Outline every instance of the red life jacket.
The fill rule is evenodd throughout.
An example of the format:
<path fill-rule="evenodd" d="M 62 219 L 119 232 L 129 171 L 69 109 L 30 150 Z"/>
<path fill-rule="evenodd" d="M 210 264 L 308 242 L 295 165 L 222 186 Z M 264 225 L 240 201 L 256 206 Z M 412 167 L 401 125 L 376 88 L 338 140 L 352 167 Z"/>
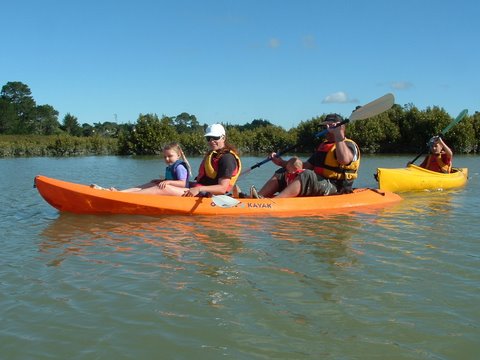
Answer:
<path fill-rule="evenodd" d="M 451 173 L 451 159 L 444 153 L 442 153 L 437 155 L 433 154 L 428 155 L 425 159 L 420 166 L 428 170 L 443 173 Z"/>
<path fill-rule="evenodd" d="M 287 185 L 288 185 L 293 182 L 298 175 L 304 171 L 304 169 L 299 169 L 292 173 L 286 172 L 285 177 L 285 178 Z"/>

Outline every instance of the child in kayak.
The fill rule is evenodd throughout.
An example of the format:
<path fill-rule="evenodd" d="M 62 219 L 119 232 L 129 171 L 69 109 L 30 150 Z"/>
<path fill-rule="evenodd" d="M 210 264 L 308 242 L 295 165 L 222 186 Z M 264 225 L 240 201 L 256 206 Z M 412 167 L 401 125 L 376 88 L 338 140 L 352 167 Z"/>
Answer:
<path fill-rule="evenodd" d="M 121 190 L 123 192 L 134 192 L 151 187 L 154 185 L 161 189 L 165 189 L 167 185 L 183 188 L 188 188 L 191 174 L 191 168 L 185 155 L 179 144 L 174 142 L 164 146 L 163 151 L 164 160 L 167 165 L 165 172 L 165 179 L 155 179 L 146 184 L 133 188 Z"/>
<path fill-rule="evenodd" d="M 433 136 L 428 143 L 430 151 L 429 155 L 426 156 L 424 160 L 420 165 L 420 167 L 433 171 L 443 173 L 450 173 L 451 171 L 453 154 L 452 150 L 448 147 L 440 136 Z"/>
<path fill-rule="evenodd" d="M 155 179 L 145 184 L 122 190 L 118 190 L 113 187 L 108 190 L 126 192 L 136 192 L 155 186 L 163 190 L 168 185 L 183 188 L 188 188 L 191 175 L 191 167 L 179 144 L 174 142 L 163 147 L 163 155 L 167 166 L 165 170 L 165 179 Z M 98 189 L 104 189 L 92 183 L 91 187 Z"/>
<path fill-rule="evenodd" d="M 159 188 L 164 188 L 169 185 L 180 187 L 188 187 L 191 174 L 191 168 L 189 163 L 183 151 L 178 143 L 170 143 L 163 148 L 164 158 L 167 165 L 165 172 L 165 179 L 159 183 Z"/>

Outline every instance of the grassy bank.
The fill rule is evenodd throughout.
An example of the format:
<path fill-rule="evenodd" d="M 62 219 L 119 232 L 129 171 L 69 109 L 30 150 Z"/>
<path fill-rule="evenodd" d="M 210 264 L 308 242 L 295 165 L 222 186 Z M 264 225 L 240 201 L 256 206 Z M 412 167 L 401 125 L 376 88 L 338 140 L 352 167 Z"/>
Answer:
<path fill-rule="evenodd" d="M 0 157 L 44 156 L 74 156 L 97 155 L 114 155 L 118 153 L 117 139 L 96 136 L 92 137 L 77 137 L 65 135 L 54 135 L 50 136 L 34 135 L 0 135 Z"/>

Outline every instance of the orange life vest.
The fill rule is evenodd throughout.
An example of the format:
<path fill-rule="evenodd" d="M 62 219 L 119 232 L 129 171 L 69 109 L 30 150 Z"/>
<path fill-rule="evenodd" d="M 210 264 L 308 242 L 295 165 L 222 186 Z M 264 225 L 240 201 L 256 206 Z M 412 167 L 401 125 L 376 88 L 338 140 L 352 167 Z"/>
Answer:
<path fill-rule="evenodd" d="M 219 162 L 222 156 L 228 153 L 232 154 L 235 158 L 237 162 L 237 167 L 233 173 L 227 191 L 230 191 L 235 184 L 241 172 L 241 161 L 238 155 L 234 151 L 230 150 L 228 152 L 224 152 L 219 154 L 217 151 L 211 151 L 205 156 L 200 165 L 198 174 L 197 178 L 200 182 L 202 178 L 206 177 L 214 180 L 217 179 Z"/>
<path fill-rule="evenodd" d="M 350 142 L 357 148 L 358 158 L 349 164 L 341 164 L 337 161 L 335 153 L 336 146 L 335 142 L 330 142 L 326 141 L 321 143 L 316 150 L 319 156 L 320 160 L 318 163 L 314 164 L 314 172 L 326 178 L 336 180 L 352 180 L 352 181 L 358 177 L 358 171 L 360 163 L 360 152 L 356 144 L 351 140 L 345 139 L 346 142 Z"/>

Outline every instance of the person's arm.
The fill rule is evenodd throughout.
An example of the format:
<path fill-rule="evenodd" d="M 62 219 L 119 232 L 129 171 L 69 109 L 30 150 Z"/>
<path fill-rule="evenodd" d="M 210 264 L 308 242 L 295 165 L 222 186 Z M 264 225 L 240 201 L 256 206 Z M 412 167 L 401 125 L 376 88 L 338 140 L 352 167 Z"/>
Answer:
<path fill-rule="evenodd" d="M 337 161 L 341 164 L 346 165 L 351 163 L 354 159 L 354 155 L 351 150 L 347 145 L 345 141 L 346 137 L 345 136 L 345 125 L 332 128 L 329 125 L 329 132 L 333 133 L 334 137 L 335 137 L 336 149 L 335 149 Z"/>
<path fill-rule="evenodd" d="M 230 183 L 230 178 L 220 178 L 219 180 L 218 178 L 218 183 L 214 185 L 207 185 L 195 186 L 189 189 L 192 194 L 192 196 L 194 196 L 198 195 L 198 193 L 202 192 L 206 192 L 210 193 L 214 195 L 221 195 L 225 194 L 228 190 Z"/>
<path fill-rule="evenodd" d="M 233 176 L 234 172 L 238 166 L 237 162 L 235 158 L 232 154 L 225 154 L 220 160 L 218 166 L 218 179 L 217 184 L 211 185 L 205 185 L 195 186 L 191 188 L 189 192 L 184 195 L 189 196 L 195 196 L 202 192 L 207 192 L 216 195 L 222 195 L 226 193 L 229 189 L 230 185 L 230 181 Z"/>
<path fill-rule="evenodd" d="M 164 180 L 158 183 L 158 185 L 159 188 L 164 188 L 168 185 L 174 186 L 177 187 L 185 188 L 186 184 L 186 181 L 184 180 Z"/>
<path fill-rule="evenodd" d="M 272 160 L 272 162 L 279 166 L 285 169 L 288 161 L 283 159 L 280 157 L 276 157 L 276 153 L 274 151 L 270 156 Z M 303 166 L 303 169 L 308 169 L 313 170 L 313 166 L 308 160 L 302 162 Z"/>
<path fill-rule="evenodd" d="M 273 163 L 280 167 L 283 167 L 283 169 L 286 165 L 287 161 L 283 159 L 279 156 L 277 158 L 277 153 L 274 152 L 270 154 L 270 158 L 271 158 Z"/>
<path fill-rule="evenodd" d="M 303 168 L 306 169 L 312 170 L 314 169 L 314 165 L 312 163 L 313 162 L 312 158 L 314 156 L 312 155 L 307 161 L 303 162 Z M 312 161 L 311 163 L 311 160 L 312 160 Z"/>
<path fill-rule="evenodd" d="M 175 176 L 178 180 L 164 180 L 158 183 L 158 187 L 163 189 L 168 185 L 174 186 L 176 187 L 185 188 L 186 186 L 186 181 L 188 177 L 188 171 L 183 165 L 179 165 L 175 170 Z"/>
<path fill-rule="evenodd" d="M 442 146 L 443 150 L 447 156 L 452 160 L 453 154 L 452 150 L 448 147 L 441 137 L 439 137 L 439 142 Z"/>

